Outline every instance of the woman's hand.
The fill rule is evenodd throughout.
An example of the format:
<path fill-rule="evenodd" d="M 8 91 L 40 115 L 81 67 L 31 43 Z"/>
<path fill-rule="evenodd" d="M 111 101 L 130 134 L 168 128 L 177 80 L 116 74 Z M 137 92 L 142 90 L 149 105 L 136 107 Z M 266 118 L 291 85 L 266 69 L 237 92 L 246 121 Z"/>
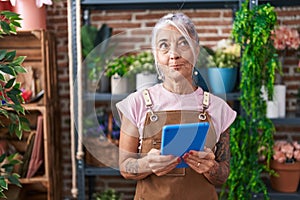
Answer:
<path fill-rule="evenodd" d="M 215 164 L 216 163 L 215 159 L 215 155 L 210 148 L 206 148 L 205 146 L 204 151 L 196 151 L 192 150 L 182 156 L 184 160 L 192 169 L 201 174 L 209 171 Z"/>
<path fill-rule="evenodd" d="M 146 158 L 148 162 L 148 164 L 153 173 L 157 175 L 157 176 L 161 176 L 166 174 L 172 170 L 179 164 L 181 159 L 179 157 L 175 157 L 171 155 L 160 155 L 160 151 L 156 149 L 151 149 L 147 155 Z"/>

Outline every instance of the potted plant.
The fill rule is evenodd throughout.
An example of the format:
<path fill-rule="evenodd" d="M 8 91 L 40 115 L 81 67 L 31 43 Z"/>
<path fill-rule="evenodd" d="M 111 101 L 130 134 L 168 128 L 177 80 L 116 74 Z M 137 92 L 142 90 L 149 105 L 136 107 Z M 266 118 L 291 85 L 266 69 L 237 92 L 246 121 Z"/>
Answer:
<path fill-rule="evenodd" d="M 280 66 L 274 45 L 271 37 L 277 23 L 277 16 L 274 7 L 268 3 L 255 6 L 249 9 L 249 0 L 246 0 L 237 12 L 233 25 L 232 34 L 235 42 L 242 46 L 242 52 L 240 69 L 241 77 L 239 88 L 241 93 L 239 99 L 242 109 L 241 114 L 236 119 L 230 130 L 230 149 L 231 153 L 230 170 L 230 174 L 226 183 L 221 193 L 221 197 L 226 195 L 228 199 L 252 199 L 254 194 L 262 193 L 265 199 L 269 199 L 268 190 L 261 176 L 262 171 L 271 173 L 270 162 L 273 152 L 273 146 L 274 142 L 273 137 L 275 130 L 274 124 L 270 119 L 266 117 L 266 103 L 261 94 L 262 85 L 266 88 L 268 99 L 272 99 L 275 75 L 275 70 L 279 70 Z M 264 147 L 263 155 L 267 158 L 265 163 L 259 162 L 258 148 Z"/>
<path fill-rule="evenodd" d="M 234 43 L 232 39 L 223 39 L 218 42 L 217 45 L 212 52 L 208 57 L 208 78 L 212 92 L 216 94 L 220 94 L 225 93 L 232 92 L 236 84 L 238 69 L 237 71 L 240 61 L 240 47 L 238 44 Z"/>
<path fill-rule="evenodd" d="M 128 78 L 130 74 L 129 71 L 129 67 L 133 64 L 134 60 L 135 62 L 134 55 L 125 55 L 115 58 L 107 63 L 105 71 L 105 75 L 111 79 L 111 93 L 114 94 L 124 94 L 128 92 Z"/>
<path fill-rule="evenodd" d="M 298 188 L 300 176 L 300 145 L 298 141 L 288 140 L 276 140 L 273 147 L 274 153 L 271 162 L 270 167 L 277 173 L 270 176 L 271 185 L 273 189 L 282 192 L 296 192 Z"/>
<path fill-rule="evenodd" d="M 4 125 L 4 121 L 0 121 L 1 126 L 8 128 L 10 134 L 15 134 L 21 140 L 23 131 L 30 131 L 28 120 L 24 117 L 25 111 L 22 105 L 23 102 L 22 93 L 20 89 L 20 84 L 15 81 L 18 74 L 26 72 L 22 65 L 25 58 L 24 56 L 16 57 L 16 51 L 9 52 L 5 50 L 0 50 L 0 111 L 1 119 L 7 119 L 9 123 Z M 21 187 L 19 180 L 19 175 L 13 172 L 13 167 L 21 162 L 17 159 L 18 155 L 14 154 L 7 156 L 5 153 L 0 156 L 0 166 L 1 170 L 0 179 L 0 197 L 6 197 L 4 193 L 8 188 L 8 183 L 14 184 Z M 16 34 L 16 27 L 21 27 L 19 22 L 20 18 L 18 14 L 12 12 L 6 11 L 0 11 L 0 40 L 6 35 L 12 34 Z"/>
<path fill-rule="evenodd" d="M 272 40 L 279 56 L 280 63 L 281 65 L 281 70 L 284 67 L 284 62 L 287 51 L 296 54 L 300 46 L 300 39 L 299 35 L 298 30 L 284 26 L 278 26 L 273 32 Z M 286 84 L 285 86 L 282 80 L 282 72 L 280 69 L 276 74 L 274 90 L 274 100 L 270 102 L 269 102 L 271 106 L 275 104 L 277 105 L 277 108 L 278 112 L 277 117 L 283 118 L 286 114 Z M 267 109 L 272 110 L 272 108 L 270 108 L 267 104 Z"/>
<path fill-rule="evenodd" d="M 134 56 L 134 61 L 130 67 L 129 66 L 130 73 L 135 74 L 136 76 L 136 90 L 142 90 L 149 87 L 153 85 L 158 82 L 157 76 L 153 55 L 150 51 L 143 51 Z"/>

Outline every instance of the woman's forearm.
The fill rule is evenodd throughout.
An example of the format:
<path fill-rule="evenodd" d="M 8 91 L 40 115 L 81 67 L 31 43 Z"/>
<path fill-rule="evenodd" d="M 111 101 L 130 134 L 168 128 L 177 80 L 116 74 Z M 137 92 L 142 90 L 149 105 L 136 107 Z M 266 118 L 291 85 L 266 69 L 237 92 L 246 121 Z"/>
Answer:
<path fill-rule="evenodd" d="M 140 159 L 133 158 L 129 158 L 125 160 L 120 164 L 120 171 L 122 176 L 127 179 L 139 180 L 144 178 L 151 174 L 153 174 L 152 173 L 151 169 L 147 166 L 147 162 L 145 162 L 144 158 L 138 158 Z"/>
<path fill-rule="evenodd" d="M 215 154 L 216 157 L 214 166 L 207 172 L 204 173 L 204 175 L 212 184 L 216 185 L 220 185 L 226 182 L 227 179 L 229 175 L 230 169 L 230 161 L 229 134 L 229 130 L 228 128 L 225 132 L 220 135 L 220 137 L 219 141 L 216 145 L 217 148 Z"/>
<path fill-rule="evenodd" d="M 209 171 L 204 173 L 204 175 L 208 180 L 208 181 L 214 185 L 221 185 L 226 182 L 227 179 L 229 175 L 229 164 L 226 162 L 220 162 L 222 163 L 215 162 L 215 164 Z"/>

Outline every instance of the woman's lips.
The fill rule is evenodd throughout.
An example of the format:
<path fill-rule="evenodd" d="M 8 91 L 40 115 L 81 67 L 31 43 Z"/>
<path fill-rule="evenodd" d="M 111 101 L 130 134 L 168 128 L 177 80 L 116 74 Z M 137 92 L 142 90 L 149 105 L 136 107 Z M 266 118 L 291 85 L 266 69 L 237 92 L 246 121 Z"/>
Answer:
<path fill-rule="evenodd" d="M 170 65 L 171 68 L 175 70 L 179 70 L 182 66 L 182 64 L 176 64 L 174 65 Z"/>

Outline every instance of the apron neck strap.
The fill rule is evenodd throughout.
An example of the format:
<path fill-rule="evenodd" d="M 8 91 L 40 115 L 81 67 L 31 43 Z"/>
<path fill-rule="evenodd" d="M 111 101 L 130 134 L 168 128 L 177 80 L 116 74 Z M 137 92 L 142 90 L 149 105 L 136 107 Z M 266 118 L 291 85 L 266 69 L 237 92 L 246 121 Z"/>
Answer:
<path fill-rule="evenodd" d="M 152 100 L 151 99 L 150 94 L 148 90 L 149 89 L 145 89 L 143 92 L 143 96 L 146 107 L 149 108 L 153 106 Z"/>
<path fill-rule="evenodd" d="M 206 110 L 209 106 L 209 92 L 204 91 L 203 100 L 202 104 L 203 102 L 203 109 Z"/>

